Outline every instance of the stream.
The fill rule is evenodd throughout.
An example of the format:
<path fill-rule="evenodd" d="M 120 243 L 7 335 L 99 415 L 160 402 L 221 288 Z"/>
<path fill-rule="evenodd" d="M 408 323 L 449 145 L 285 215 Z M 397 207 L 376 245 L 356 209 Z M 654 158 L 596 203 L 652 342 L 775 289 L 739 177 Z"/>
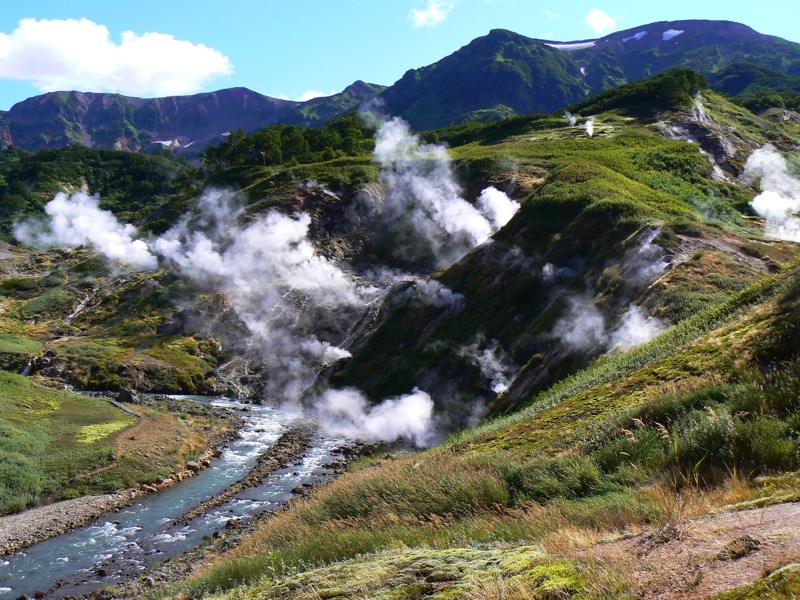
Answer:
<path fill-rule="evenodd" d="M 199 544 L 204 537 L 225 529 L 228 519 L 235 518 L 244 522 L 278 506 L 291 497 L 293 488 L 304 483 L 309 483 L 329 473 L 324 465 L 334 459 L 333 451 L 347 441 L 315 435 L 309 448 L 302 460 L 272 474 L 259 485 L 241 492 L 224 504 L 182 525 L 173 525 L 174 521 L 205 500 L 224 490 L 247 474 L 255 466 L 257 457 L 270 447 L 287 429 L 288 415 L 273 407 L 252 405 L 249 412 L 240 413 L 245 421 L 240 438 L 230 443 L 219 458 L 214 459 L 209 467 L 169 488 L 142 497 L 126 508 L 106 515 L 94 523 L 39 543 L 0 559 L 0 599 L 17 598 L 23 594 L 33 597 L 37 591 L 49 590 L 46 598 L 60 598 L 88 593 L 103 585 L 112 585 Z M 230 400 L 183 396 L 199 402 L 211 402 L 216 406 L 240 408 L 244 405 Z"/>

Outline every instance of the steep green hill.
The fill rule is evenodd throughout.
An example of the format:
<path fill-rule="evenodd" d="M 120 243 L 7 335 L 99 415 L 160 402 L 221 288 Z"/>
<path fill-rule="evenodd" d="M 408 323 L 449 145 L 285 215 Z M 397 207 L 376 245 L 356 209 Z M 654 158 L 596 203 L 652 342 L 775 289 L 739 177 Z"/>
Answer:
<path fill-rule="evenodd" d="M 240 546 L 156 597 L 273 598 L 362 597 L 489 598 L 633 598 L 649 588 L 629 573 L 654 548 L 680 541 L 683 529 L 712 511 L 745 510 L 799 498 L 800 434 L 798 396 L 800 247 L 766 238 L 748 203 L 755 192 L 699 151 L 710 137 L 727 146 L 729 169 L 740 171 L 752 150 L 769 141 L 787 150 L 798 147 L 800 131 L 795 123 L 762 120 L 708 90 L 674 89 L 677 102 L 642 117 L 641 94 L 670 84 L 667 76 L 599 98 L 591 137 L 584 117 L 572 124 L 545 116 L 518 117 L 501 123 L 458 126 L 430 133 L 428 137 L 459 142 L 450 151 L 467 191 L 493 182 L 520 200 L 522 209 L 491 241 L 431 277 L 462 297 L 454 306 L 425 306 L 402 292 L 387 304 L 379 327 L 332 378 L 338 385 L 357 385 L 378 399 L 420 384 L 438 400 L 445 422 L 491 400 L 489 418 L 424 452 L 407 450 L 364 458 L 345 475 L 269 519 Z M 657 335 L 632 347 L 612 339 L 632 305 L 662 322 Z M 785 590 L 787 599 L 796 582 L 794 556 L 782 556 L 759 574 L 767 578 L 730 596 L 745 597 L 753 590 Z M 509 389 L 496 396 L 486 372 L 463 351 L 470 347 L 505 363 L 512 373 Z M 597 543 L 639 534 L 636 550 L 615 560 L 592 558 Z M 573 336 L 560 325 L 575 309 L 601 323 L 611 342 L 588 326 Z M 679 592 L 690 598 L 714 564 L 691 565 L 695 579 L 674 583 Z"/>
<path fill-rule="evenodd" d="M 507 30 L 493 30 L 432 65 L 408 71 L 400 80 L 381 94 L 390 113 L 404 115 L 417 129 L 428 129 L 466 121 L 479 121 L 535 112 L 549 113 L 625 83 L 641 80 L 677 67 L 688 68 L 710 76 L 742 61 L 791 77 L 800 73 L 800 45 L 778 38 L 760 34 L 743 25 L 731 22 L 694 20 L 653 23 L 590 40 L 571 42 L 557 42 L 533 39 Z"/>

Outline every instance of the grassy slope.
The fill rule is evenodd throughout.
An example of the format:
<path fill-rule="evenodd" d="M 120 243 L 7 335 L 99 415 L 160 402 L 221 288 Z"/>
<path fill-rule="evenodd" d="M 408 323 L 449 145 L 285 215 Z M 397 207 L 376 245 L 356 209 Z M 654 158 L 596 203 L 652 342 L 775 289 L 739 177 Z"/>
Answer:
<path fill-rule="evenodd" d="M 313 597 L 311 590 L 337 592 L 343 597 L 364 597 L 363 579 L 340 580 L 351 569 L 375 575 L 367 589 L 376 593 L 409 565 L 408 557 L 391 549 L 416 548 L 411 554 L 434 565 L 446 560 L 447 549 L 504 549 L 534 544 L 541 553 L 536 563 L 571 572 L 566 588 L 585 597 L 620 597 L 626 585 L 599 565 L 563 558 L 571 549 L 639 530 L 661 526 L 723 504 L 795 492 L 799 481 L 779 475 L 798 468 L 798 380 L 798 362 L 780 362 L 795 353 L 798 339 L 798 273 L 792 270 L 751 288 L 727 304 L 725 311 L 715 307 L 701 314 L 677 336 L 668 333 L 650 343 L 650 349 L 621 355 L 611 372 L 601 365 L 538 397 L 528 410 L 453 437 L 442 446 L 420 454 L 368 463 L 267 522 L 255 536 L 181 591 L 197 597 L 215 588 L 258 582 L 231 597 Z M 485 580 L 481 585 L 510 585 L 522 597 L 549 597 L 537 588 L 547 578 L 519 583 L 514 571 L 489 574 L 463 560 L 459 576 L 441 580 L 423 570 L 414 581 L 428 590 L 426 597 L 471 597 L 460 588 L 464 581 Z M 585 571 L 605 573 L 587 585 L 578 575 Z M 403 582 L 400 590 L 379 592 L 393 598 L 410 592 Z M 773 360 L 769 376 L 758 369 Z M 333 568 L 314 567 L 346 561 Z"/>
<path fill-rule="evenodd" d="M 141 408 L 137 417 L 124 413 L 104 400 L 46 388 L 18 375 L 0 371 L 0 472 L 0 514 L 12 513 L 37 504 L 129 487 L 139 483 L 150 483 L 173 472 L 187 460 L 195 457 L 206 443 L 202 426 L 214 424 L 203 418 L 192 425 L 183 422 L 174 415 Z M 146 447 L 138 447 L 130 433 L 143 428 L 159 432 L 157 441 L 150 437 Z"/>
<path fill-rule="evenodd" d="M 179 281 L 164 271 L 113 274 L 107 264 L 87 250 L 78 249 L 68 252 L 59 250 L 35 253 L 18 253 L 0 263 L 4 277 L 0 278 L 0 327 L 6 343 L 0 345 L 1 367 L 18 372 L 30 358 L 35 359 L 33 372 L 69 383 L 81 389 L 115 390 L 129 385 L 144 391 L 187 393 L 210 390 L 219 350 L 215 341 L 182 333 L 180 328 L 171 334 L 158 331 L 164 320 L 175 315 L 179 299 L 188 305 L 193 294 Z M 78 308 L 83 301 L 83 310 L 70 319 L 65 319 Z M 50 356 L 41 360 L 45 348 Z M 21 340 L 12 347 L 10 342 L 15 339 Z"/>
<path fill-rule="evenodd" d="M 482 166 L 487 174 L 502 174 L 505 157 L 536 183 L 521 212 L 498 237 L 495 247 L 514 234 L 534 252 L 554 252 L 561 231 L 582 230 L 580 219 L 592 206 L 607 216 L 619 202 L 632 207 L 629 230 L 654 221 L 669 229 L 677 249 L 698 238 L 717 245 L 690 256 L 641 298 L 678 323 L 659 337 L 633 350 L 597 360 L 534 395 L 524 409 L 452 436 L 442 445 L 422 453 L 363 459 L 352 471 L 268 521 L 239 548 L 211 564 L 190 581 L 158 595 L 174 597 L 277 598 L 495 598 L 626 597 L 628 585 L 623 576 L 600 563 L 574 557 L 578 549 L 634 532 L 657 528 L 727 505 L 797 496 L 800 461 L 800 356 L 800 278 L 794 245 L 768 243 L 730 208 L 745 208 L 746 192 L 696 180 L 692 169 L 678 174 L 647 160 L 684 156 L 672 165 L 695 165 L 691 146 L 660 141 L 634 122 L 632 133 L 617 115 L 598 117 L 599 140 L 574 139 L 564 128 L 535 130 L 498 145 L 472 144 L 452 150 L 462 165 Z M 722 119 L 749 119 L 738 133 L 756 144 L 774 133 L 720 99 L 712 97 Z M 756 597 L 767 589 L 788 596 L 796 579 L 791 569 L 724 597 Z M 488 282 L 480 269 L 471 289 L 458 282 L 459 269 L 468 281 L 481 266 L 469 259 L 438 276 L 460 291 L 479 295 Z M 715 218 L 701 217 L 690 194 L 715 189 L 725 210 Z M 621 211 L 593 248 L 618 253 L 612 239 L 629 212 Z M 761 268 L 743 267 L 745 255 L 761 257 Z M 400 314 L 405 323 L 433 316 Z M 383 336 L 405 335 L 390 325 Z M 487 295 L 504 294 L 503 286 L 493 286 Z M 740 250 L 731 253 L 723 248 L 729 242 Z"/>

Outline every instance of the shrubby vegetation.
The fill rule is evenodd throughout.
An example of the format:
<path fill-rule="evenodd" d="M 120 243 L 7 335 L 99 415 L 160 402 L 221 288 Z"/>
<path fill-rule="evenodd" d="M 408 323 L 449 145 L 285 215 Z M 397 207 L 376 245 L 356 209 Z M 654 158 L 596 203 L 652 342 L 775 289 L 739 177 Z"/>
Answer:
<path fill-rule="evenodd" d="M 620 109 L 626 114 L 633 116 L 651 117 L 664 110 L 691 105 L 694 95 L 699 91 L 708 88 L 708 84 L 704 77 L 693 70 L 676 68 L 654 77 L 608 90 L 589 99 L 572 105 L 569 110 L 586 114 L 596 114 Z"/>
<path fill-rule="evenodd" d="M 207 148 L 202 156 L 203 165 L 213 176 L 233 167 L 250 166 L 273 166 L 306 164 L 328 161 L 338 158 L 362 155 L 371 151 L 373 130 L 354 112 L 331 121 L 326 125 L 314 128 L 303 128 L 291 125 L 270 126 L 248 135 L 242 130 L 232 131 L 223 143 Z"/>
<path fill-rule="evenodd" d="M 168 151 L 154 155 L 108 150 L 93 150 L 79 144 L 64 149 L 27 152 L 10 147 L 0 152 L 0 238 L 10 239 L 12 223 L 22 217 L 41 213 L 44 206 L 57 192 L 64 191 L 72 193 L 85 189 L 91 194 L 99 194 L 102 208 L 113 211 L 122 221 L 142 221 L 148 218 L 172 220 L 187 209 L 198 191 L 202 182 L 200 172 L 184 160 L 175 158 Z"/>

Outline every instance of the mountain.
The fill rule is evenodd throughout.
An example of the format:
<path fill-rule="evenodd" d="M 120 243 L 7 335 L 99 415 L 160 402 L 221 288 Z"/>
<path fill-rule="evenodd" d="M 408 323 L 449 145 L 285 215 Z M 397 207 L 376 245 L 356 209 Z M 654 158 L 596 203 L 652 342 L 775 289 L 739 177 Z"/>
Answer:
<path fill-rule="evenodd" d="M 404 116 L 416 130 L 432 129 L 467 121 L 488 121 L 520 114 L 551 113 L 619 85 L 647 78 L 675 67 L 687 67 L 714 78 L 722 90 L 795 90 L 800 70 L 800 44 L 761 34 L 742 24 L 724 21 L 687 20 L 657 22 L 589 40 L 562 42 L 530 38 L 507 30 L 493 30 L 433 64 L 409 71 L 389 88 L 358 81 L 336 95 L 301 102 L 272 98 L 241 87 L 194 95 L 147 99 L 111 94 L 73 92 L 54 92 L 22 101 L 0 116 L 0 148 L 11 144 L 26 150 L 63 147 L 72 144 L 137 151 L 155 149 L 157 143 L 179 153 L 195 155 L 227 133 L 240 128 L 249 132 L 274 124 L 316 126 L 354 109 L 373 97 L 380 96 L 389 114 Z"/>
<path fill-rule="evenodd" d="M 782 73 L 800 74 L 800 45 L 773 36 L 763 35 L 744 25 L 725 21 L 686 20 L 658 22 L 611 34 L 598 39 L 560 42 L 529 38 L 507 30 L 494 30 L 432 65 L 408 71 L 401 79 L 382 94 L 389 113 L 402 115 L 418 129 L 430 129 L 458 122 L 519 114 L 552 112 L 618 85 L 643 79 L 676 67 L 688 67 L 704 74 L 714 73 L 732 64 L 743 61 Z"/>
<path fill-rule="evenodd" d="M 800 92 L 800 75 L 786 73 L 747 62 L 738 62 L 730 65 L 708 76 L 708 81 L 714 89 L 730 96 L 747 97 L 758 94 L 774 92 Z"/>
<path fill-rule="evenodd" d="M 408 72 L 389 88 L 358 81 L 333 96 L 300 102 L 267 97 L 242 87 L 195 95 L 148 99 L 109 94 L 74 92 L 54 92 L 22 101 L 0 116 L 0 147 L 11 145 L 28 150 L 63 147 L 72 144 L 137 151 L 154 149 L 157 143 L 183 154 L 194 154 L 219 141 L 226 132 L 243 128 L 247 133 L 274 124 L 314 126 L 354 109 L 376 95 L 383 99 L 388 113 L 404 117 L 417 129 L 432 129 L 467 121 L 494 120 L 519 114 L 549 113 L 579 102 L 605 90 L 661 73 L 675 67 L 688 67 L 708 76 L 714 75 L 722 90 L 747 90 L 796 89 L 796 77 L 800 76 L 800 44 L 761 34 L 744 25 L 729 21 L 660 21 L 594 39 L 564 42 L 530 38 L 497 28 L 437 62 Z"/>
<path fill-rule="evenodd" d="M 158 144 L 182 153 L 194 153 L 223 139 L 227 132 L 242 129 L 248 132 L 279 123 L 288 123 L 306 126 L 323 123 L 330 118 L 354 109 L 384 88 L 358 81 L 339 94 L 300 102 L 268 97 L 245 88 L 231 88 L 210 93 L 149 99 L 130 97 L 117 94 L 71 92 L 52 92 L 20 102 L 0 117 L 0 146 L 12 145 L 27 150 L 62 147 L 75 144 L 96 148 L 136 151 L 152 149 Z"/>

